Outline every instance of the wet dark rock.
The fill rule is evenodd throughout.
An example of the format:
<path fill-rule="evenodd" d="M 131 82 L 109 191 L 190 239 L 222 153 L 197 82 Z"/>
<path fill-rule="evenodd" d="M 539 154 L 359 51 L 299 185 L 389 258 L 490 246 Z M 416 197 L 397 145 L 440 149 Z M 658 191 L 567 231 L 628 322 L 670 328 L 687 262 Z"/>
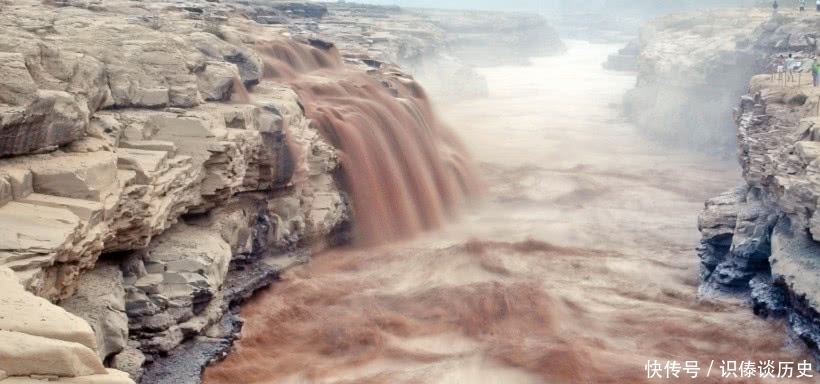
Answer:
<path fill-rule="evenodd" d="M 305 250 L 290 254 L 249 260 L 242 260 L 232 265 L 224 281 L 223 290 L 224 313 L 215 324 L 202 331 L 197 330 L 184 342 L 166 354 L 151 356 L 151 363 L 145 366 L 145 372 L 140 383 L 151 384 L 201 384 L 201 375 L 204 368 L 225 358 L 240 334 L 243 323 L 239 315 L 240 306 L 257 292 L 269 286 L 278 279 L 285 268 L 307 262 L 309 256 Z"/>
<path fill-rule="evenodd" d="M 753 312 L 757 315 L 766 318 L 771 317 L 776 318 L 783 317 L 787 312 L 787 293 L 781 284 L 777 284 L 770 278 L 772 276 L 760 275 L 751 279 L 749 283 L 751 290 L 750 295 L 752 302 Z"/>
<path fill-rule="evenodd" d="M 778 218 L 777 212 L 762 202 L 760 189 L 740 186 L 706 202 L 705 207 L 699 218 L 699 228 L 703 236 L 700 244 L 697 249 L 703 270 L 701 277 L 707 284 L 718 290 L 724 288 L 729 291 L 748 290 L 751 278 L 760 273 L 769 273 L 768 259 L 771 253 L 770 234 Z"/>
<path fill-rule="evenodd" d="M 742 288 L 747 286 L 750 279 L 754 276 L 754 272 L 749 271 L 744 268 L 744 266 L 740 265 L 734 260 L 730 260 L 718 265 L 710 278 L 717 283 L 728 288 Z"/>

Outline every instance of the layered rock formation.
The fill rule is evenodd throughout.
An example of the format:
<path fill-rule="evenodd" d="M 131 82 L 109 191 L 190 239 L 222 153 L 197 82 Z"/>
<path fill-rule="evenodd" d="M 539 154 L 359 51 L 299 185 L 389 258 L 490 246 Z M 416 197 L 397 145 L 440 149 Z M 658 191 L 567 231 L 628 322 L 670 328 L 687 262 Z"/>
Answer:
<path fill-rule="evenodd" d="M 730 151 L 734 146 L 734 128 L 729 111 L 735 106 L 737 98 L 745 92 L 750 75 L 763 72 L 770 46 L 763 46 L 762 35 L 770 33 L 763 26 L 768 22 L 771 13 L 752 9 L 738 9 L 676 14 L 660 18 L 646 25 L 640 33 L 640 55 L 638 61 L 639 72 L 636 88 L 626 95 L 625 102 L 627 115 L 643 133 L 660 140 L 712 151 Z"/>
<path fill-rule="evenodd" d="M 817 206 L 820 196 L 818 162 L 820 155 L 820 136 L 817 132 L 819 98 L 811 84 L 810 74 L 805 74 L 785 83 L 768 74 L 754 76 L 735 113 L 738 158 L 746 184 L 707 201 L 698 223 L 702 236 L 698 251 L 702 266 L 701 294 L 724 292 L 750 296 L 754 312 L 762 316 L 784 317 L 795 335 L 804 341 L 819 357 L 820 327 L 820 289 L 816 283 L 820 268 L 820 230 Z M 800 51 L 807 55 L 817 50 L 815 36 L 820 30 L 817 19 L 798 16 L 785 16 L 772 19 L 758 29 L 759 40 L 750 42 L 759 49 L 787 52 Z"/>
<path fill-rule="evenodd" d="M 76 383 L 198 382 L 201 367 L 226 354 L 242 323 L 236 316 L 237 305 L 268 284 L 285 268 L 306 261 L 305 247 L 348 241 L 351 213 L 340 170 L 341 154 L 305 114 L 318 108 L 305 104 L 297 86 L 271 74 L 275 64 L 270 52 L 258 49 L 279 42 L 329 52 L 338 49 L 326 36 L 331 35 L 345 55 L 338 63 L 378 87 L 408 123 L 421 118 L 420 128 L 436 127 L 428 105 L 413 104 L 426 98 L 415 80 L 388 62 L 417 63 L 451 82 L 465 82 L 459 93 L 481 94 L 481 80 L 461 59 L 449 55 L 448 32 L 429 16 L 387 8 L 368 9 L 365 19 L 353 20 L 359 6 L 328 9 L 321 4 L 284 2 L 76 0 L 56 1 L 26 0 L 0 3 L 0 229 L 0 288 L 0 301 L 27 312 L 13 318 L 0 311 L 5 352 L 0 351 L 0 377 L 11 383 L 44 378 Z M 508 30 L 505 55 L 547 53 L 548 48 L 533 48 L 534 39 L 516 37 L 549 29 L 539 19 L 528 18 L 524 28 Z M 318 69 L 305 84 L 328 85 L 341 80 Z M 38 311 L 55 314 L 32 329 L 21 318 Z M 303 60 L 275 50 L 275 59 L 298 68 Z M 49 369 L 23 362 L 36 354 L 45 356 Z M 490 14 L 481 14 L 474 25 L 487 25 Z M 467 161 L 455 149 L 451 164 Z M 389 22 L 370 24 L 383 13 Z M 462 26 L 461 33 L 473 35 L 477 30 Z M 511 25 L 514 16 L 497 16 Z M 553 44 L 552 35 L 538 42 Z"/>
<path fill-rule="evenodd" d="M 3 365 L 8 376 L 46 375 L 68 377 L 106 374 L 102 363 L 129 371 L 136 380 L 140 376 L 143 362 L 161 356 L 220 322 L 232 300 L 236 302 L 275 277 L 282 267 L 305 259 L 287 256 L 290 250 L 308 240 L 324 238 L 347 221 L 347 207 L 331 176 L 339 162 L 335 151 L 310 126 L 296 92 L 282 84 L 262 81 L 262 58 L 241 40 L 258 33 L 256 24 L 232 26 L 216 17 L 197 16 L 202 8 L 162 9 L 168 5 L 125 2 L 98 3 L 93 7 L 49 7 L 34 1 L 6 5 L 0 18 L 2 62 L 2 136 L 0 168 L 1 265 L 14 271 L 14 277 L 3 275 L 8 285 L 19 281 L 30 292 L 55 301 L 86 322 L 85 350 L 66 348 L 64 368 L 40 372 Z M 8 347 L 31 345 L 31 354 L 70 346 L 46 345 L 10 333 Z M 235 34 L 231 43 L 218 36 L 221 29 Z M 275 38 L 284 30 L 273 28 L 262 32 Z M 227 281 L 230 269 L 246 271 Z M 252 100 L 246 95 L 245 86 L 255 86 Z M 238 287 L 227 294 L 224 288 L 232 284 Z M 220 3 L 208 12 L 218 15 Z"/>

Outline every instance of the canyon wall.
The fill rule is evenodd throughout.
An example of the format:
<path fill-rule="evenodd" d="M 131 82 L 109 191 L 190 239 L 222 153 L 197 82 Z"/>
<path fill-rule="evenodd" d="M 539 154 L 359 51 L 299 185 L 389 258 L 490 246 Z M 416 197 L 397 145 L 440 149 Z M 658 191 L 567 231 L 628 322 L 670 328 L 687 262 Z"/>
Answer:
<path fill-rule="evenodd" d="M 627 115 L 643 134 L 668 143 L 715 152 L 730 152 L 734 146 L 734 128 L 731 117 L 737 98 L 745 92 L 748 80 L 752 75 L 762 71 L 769 48 L 755 44 L 761 41 L 760 35 L 767 33 L 763 26 L 769 19 L 770 13 L 754 9 L 720 10 L 675 14 L 660 18 L 646 25 L 640 33 L 637 85 L 625 98 L 625 107 Z"/>
<path fill-rule="evenodd" d="M 388 8 L 289 2 L 237 1 L 22 0 L 0 2 L 0 286 L 0 382 L 25 383 L 43 379 L 72 383 L 196 383 L 203 366 L 226 355 L 242 324 L 235 309 L 257 290 L 271 283 L 283 269 L 307 261 L 310 251 L 350 241 L 367 200 L 355 194 L 358 175 L 370 175 L 362 183 L 408 183 L 408 193 L 386 202 L 388 208 L 405 198 L 425 202 L 429 214 L 394 215 L 381 227 L 397 229 L 388 239 L 434 226 L 476 187 L 462 147 L 437 120 L 419 83 L 393 63 L 405 63 L 437 84 L 440 97 L 476 96 L 487 90 L 467 61 L 451 48 L 451 37 L 462 47 L 478 44 L 477 31 L 494 19 L 513 25 L 517 16 L 482 13 L 458 29 L 472 38 L 452 37 L 440 16 Z M 561 48 L 553 32 L 536 17 L 521 25 L 504 29 L 508 36 L 499 63 Z M 379 132 L 379 141 L 363 141 L 368 158 L 359 163 L 351 143 L 357 131 Z M 380 159 L 375 146 L 392 144 L 408 159 Z M 419 156 L 411 145 L 432 140 L 431 151 Z M 434 170 L 408 168 L 409 161 L 418 156 Z M 406 176 L 373 169 L 387 164 L 406 171 Z M 444 190 L 440 178 L 459 182 Z M 50 364 L 29 364 L 35 354 Z"/>
<path fill-rule="evenodd" d="M 730 294 L 749 298 L 755 313 L 762 316 L 784 317 L 795 337 L 804 341 L 813 353 L 820 356 L 820 315 L 820 290 L 816 283 L 820 268 L 820 222 L 817 215 L 817 206 L 820 196 L 820 174 L 817 167 L 820 156 L 820 138 L 816 126 L 820 118 L 820 99 L 811 83 L 811 73 L 803 73 L 790 82 L 783 82 L 768 74 L 757 75 L 752 78 L 734 113 L 734 122 L 737 145 L 737 156 L 745 181 L 743 185 L 707 201 L 697 223 L 703 237 L 697 250 L 701 261 L 701 295 Z M 802 16 L 795 13 L 773 17 L 757 28 L 749 44 L 762 52 L 777 53 L 794 53 L 808 58 L 817 50 L 816 37 L 820 30 L 820 20 L 813 16 Z M 715 65 L 719 62 L 704 62 L 702 66 Z"/>

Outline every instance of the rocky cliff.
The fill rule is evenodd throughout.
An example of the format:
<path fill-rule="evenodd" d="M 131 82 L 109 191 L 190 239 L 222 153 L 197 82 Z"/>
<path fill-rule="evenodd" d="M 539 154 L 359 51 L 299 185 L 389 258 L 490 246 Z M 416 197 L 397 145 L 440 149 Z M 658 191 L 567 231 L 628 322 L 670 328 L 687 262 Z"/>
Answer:
<path fill-rule="evenodd" d="M 678 14 L 662 17 L 646 25 L 640 33 L 640 53 L 638 61 L 638 78 L 636 86 L 625 98 L 626 113 L 642 132 L 659 140 L 706 150 L 728 152 L 734 147 L 734 129 L 730 112 L 735 105 L 737 98 L 745 92 L 749 78 L 754 74 L 762 72 L 769 51 L 782 42 L 776 41 L 770 46 L 763 37 L 786 21 L 775 21 L 776 25 L 770 25 L 770 13 L 753 9 L 730 9 Z"/>
<path fill-rule="evenodd" d="M 11 384 L 47 380 L 71 383 L 198 382 L 201 366 L 226 354 L 242 323 L 233 310 L 244 300 L 276 278 L 282 269 L 306 261 L 308 248 L 348 241 L 352 212 L 341 166 L 341 152 L 307 115 L 323 116 L 320 88 L 341 80 L 324 67 L 337 56 L 345 71 L 382 87 L 380 95 L 393 98 L 394 109 L 430 125 L 428 107 L 416 104 L 425 95 L 413 78 L 389 62 L 405 62 L 418 72 L 434 63 L 449 62 L 462 77 L 451 75 L 449 67 L 431 73 L 452 83 L 465 82 L 458 94 L 481 94 L 481 80 L 450 48 L 448 29 L 437 24 L 442 16 L 352 5 L 329 7 L 313 3 L 242 1 L 21 0 L 0 2 L 0 285 L 0 381 Z M 554 45 L 554 34 L 540 40 L 511 37 L 502 56 L 547 53 L 533 44 Z M 282 63 L 297 70 L 315 69 L 308 83 L 295 83 L 282 74 Z M 535 18 L 506 32 L 512 37 L 548 28 Z M 487 25 L 487 13 L 473 20 L 476 25 Z M 472 35 L 477 28 L 462 27 Z"/>
<path fill-rule="evenodd" d="M 707 201 L 697 224 L 703 237 L 697 251 L 702 263 L 701 294 L 708 295 L 720 292 L 750 296 L 754 312 L 762 316 L 784 317 L 797 338 L 802 339 L 819 357 L 820 327 L 820 290 L 817 285 L 817 277 L 820 271 L 820 221 L 816 212 L 820 195 L 820 175 L 817 161 L 820 156 L 820 138 L 816 126 L 820 118 L 820 97 L 811 85 L 810 74 L 805 73 L 791 81 L 783 82 L 768 74 L 755 75 L 734 114 L 738 159 L 745 181 L 743 185 Z M 758 28 L 752 44 L 760 49 L 809 55 L 817 50 L 815 37 L 820 31 L 820 20 L 813 16 L 782 15 L 771 19 Z"/>

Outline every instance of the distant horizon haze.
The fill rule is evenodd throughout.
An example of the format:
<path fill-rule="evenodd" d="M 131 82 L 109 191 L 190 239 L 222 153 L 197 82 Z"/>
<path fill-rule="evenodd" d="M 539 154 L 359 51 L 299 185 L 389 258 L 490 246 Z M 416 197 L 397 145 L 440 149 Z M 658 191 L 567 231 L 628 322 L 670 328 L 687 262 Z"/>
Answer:
<path fill-rule="evenodd" d="M 484 10 L 528 11 L 541 12 L 582 11 L 593 11 L 602 9 L 659 12 L 666 12 L 704 7 L 749 6 L 755 5 L 761 1 L 755 0 L 650 0 L 585 0 L 581 1 L 559 0 L 357 0 L 349 1 L 351 3 L 360 3 L 384 5 L 392 5 L 411 8 L 469 9 Z M 324 2 L 337 2 L 332 0 Z"/>

